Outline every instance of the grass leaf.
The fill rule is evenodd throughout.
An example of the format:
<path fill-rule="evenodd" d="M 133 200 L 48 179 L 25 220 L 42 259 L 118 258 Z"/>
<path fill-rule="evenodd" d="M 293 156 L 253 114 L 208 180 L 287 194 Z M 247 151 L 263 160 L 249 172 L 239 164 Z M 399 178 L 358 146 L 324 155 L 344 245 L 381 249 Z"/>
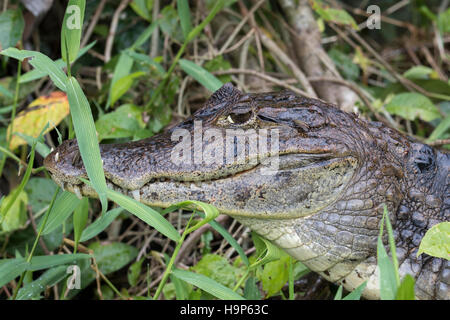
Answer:
<path fill-rule="evenodd" d="M 380 296 L 382 300 L 394 300 L 396 296 L 397 289 L 396 272 L 392 263 L 384 247 L 382 240 L 383 231 L 385 214 L 383 214 L 377 246 L 377 254 L 378 266 L 380 274 L 379 278 L 380 284 Z"/>
<path fill-rule="evenodd" d="M 411 275 L 407 274 L 402 280 L 397 292 L 396 300 L 415 300 L 415 293 L 414 289 L 415 281 L 413 277 Z"/>
<path fill-rule="evenodd" d="M 109 93 L 106 108 L 107 110 L 111 104 L 112 97 L 113 93 L 113 89 L 115 84 L 119 79 L 123 78 L 128 75 L 129 75 L 133 65 L 133 59 L 125 52 L 127 51 L 123 51 L 120 55 L 115 67 L 112 79 L 111 81 Z"/>
<path fill-rule="evenodd" d="M 19 83 L 24 83 L 36 80 L 44 77 L 48 75 L 48 72 L 45 70 L 43 70 L 34 69 L 24 74 L 20 77 Z M 84 55 L 89 50 L 96 44 L 96 41 L 91 42 L 91 43 L 84 47 L 78 52 L 77 59 Z M 55 64 L 58 68 L 62 69 L 66 67 L 66 63 L 61 59 L 59 59 L 54 61 Z"/>
<path fill-rule="evenodd" d="M 345 297 L 341 300 L 360 300 L 362 293 L 364 290 L 367 284 L 367 281 L 364 281 L 361 285 L 356 288 L 350 293 Z"/>
<path fill-rule="evenodd" d="M 16 258 L 14 259 L 6 259 L 0 260 L 0 287 L 2 287 L 8 283 L 13 280 L 25 271 L 26 271 L 28 264 L 24 258 Z"/>
<path fill-rule="evenodd" d="M 66 274 L 67 266 L 64 265 L 52 268 L 46 271 L 37 279 L 24 285 L 19 291 L 16 300 L 27 300 L 36 299 L 40 298 L 40 293 L 47 289 L 47 287 L 50 287 L 56 284 L 60 281 L 65 278 Z"/>
<path fill-rule="evenodd" d="M 27 269 L 29 271 L 35 271 L 49 268 L 57 266 L 63 264 L 75 264 L 76 261 L 80 259 L 89 259 L 90 255 L 82 253 L 78 253 L 76 254 L 63 254 L 43 256 L 34 256 L 31 261 Z"/>
<path fill-rule="evenodd" d="M 429 142 L 431 142 L 435 140 L 440 139 L 443 135 L 449 131 L 450 127 L 450 116 L 446 116 L 433 131 L 427 140 Z"/>
<path fill-rule="evenodd" d="M 182 31 L 183 31 L 184 39 L 188 39 L 187 38 L 189 34 L 192 29 L 192 25 L 190 11 L 189 4 L 187 0 L 177 0 L 177 5 L 178 13 L 180 20 Z"/>
<path fill-rule="evenodd" d="M 191 76 L 201 84 L 207 89 L 213 92 L 220 88 L 224 84 L 220 80 L 203 68 L 199 66 L 193 62 L 184 59 L 180 59 L 179 63 L 181 68 L 188 74 Z"/>
<path fill-rule="evenodd" d="M 27 58 L 32 58 L 28 61 L 32 66 L 40 72 L 49 75 L 51 79 L 58 88 L 63 91 L 66 91 L 66 84 L 68 80 L 66 75 L 55 62 L 45 55 L 39 52 L 24 50 L 19 50 L 15 48 L 8 48 L 8 49 L 1 51 L 0 54 L 14 58 L 22 61 Z"/>
<path fill-rule="evenodd" d="M 134 79 L 145 75 L 147 73 L 143 72 L 137 72 L 130 74 L 123 77 L 118 80 L 113 84 L 111 94 L 111 105 L 115 105 L 113 104 L 118 100 L 129 90 L 133 83 Z"/>
<path fill-rule="evenodd" d="M 175 241 L 179 240 L 180 236 L 176 230 L 160 213 L 141 203 L 133 199 L 115 191 L 108 189 L 107 193 L 109 198 L 128 211 L 154 228 L 169 238 Z"/>
<path fill-rule="evenodd" d="M 260 265 L 264 265 L 270 262 L 275 261 L 281 258 L 282 257 L 284 253 L 280 248 L 276 246 L 271 242 L 262 237 L 258 236 L 256 233 L 252 232 L 252 237 L 254 241 L 258 241 L 261 248 L 265 248 L 261 250 L 262 252 L 262 257 L 260 257 L 257 261 L 250 265 L 250 269 L 253 269 Z M 256 242 L 255 245 L 256 247 Z"/>
<path fill-rule="evenodd" d="M 99 147 L 95 126 L 89 103 L 80 86 L 75 78 L 71 77 L 68 81 L 67 86 L 67 94 L 69 101 L 71 114 L 74 127 L 82 160 L 88 176 L 92 184 L 100 199 L 104 213 L 107 207 L 107 196 L 106 198 L 107 189 Z"/>
<path fill-rule="evenodd" d="M 341 284 L 338 288 L 338 289 L 334 298 L 334 300 L 342 300 L 343 287 Z"/>
<path fill-rule="evenodd" d="M 73 219 L 74 232 L 75 250 L 76 250 L 82 234 L 85 227 L 88 219 L 89 207 L 89 202 L 88 198 L 83 198 L 74 212 Z"/>
<path fill-rule="evenodd" d="M 102 215 L 96 221 L 91 224 L 86 228 L 84 230 L 80 239 L 80 243 L 91 239 L 106 229 L 123 210 L 123 208 L 119 207 L 118 207 L 107 212 Z"/>
<path fill-rule="evenodd" d="M 177 269 L 172 271 L 172 274 L 176 277 L 193 285 L 203 290 L 220 299 L 225 300 L 245 300 L 244 298 L 230 289 L 207 277 L 203 275 L 194 273 L 189 271 L 181 270 Z"/>
<path fill-rule="evenodd" d="M 66 220 L 79 204 L 80 200 L 74 194 L 67 191 L 63 191 L 58 197 L 55 201 L 53 208 L 49 214 L 48 219 L 43 231 L 43 235 L 50 233 L 63 224 Z M 40 228 L 40 223 L 38 228 Z"/>
<path fill-rule="evenodd" d="M 79 51 L 80 45 L 81 35 L 84 17 L 86 2 L 85 0 L 69 0 L 65 13 L 61 33 L 61 55 L 63 60 L 68 64 L 70 64 L 76 60 Z M 65 49 L 67 44 L 67 50 Z"/>
<path fill-rule="evenodd" d="M 187 230 L 187 233 L 191 233 L 207 223 L 215 219 L 219 214 L 218 209 L 211 205 L 200 201 L 188 200 L 189 201 L 184 201 L 174 205 L 164 210 L 162 214 L 164 214 L 168 212 L 172 212 L 180 208 L 186 208 L 193 209 L 191 208 L 202 210 L 205 214 L 204 219 L 192 227 Z"/>

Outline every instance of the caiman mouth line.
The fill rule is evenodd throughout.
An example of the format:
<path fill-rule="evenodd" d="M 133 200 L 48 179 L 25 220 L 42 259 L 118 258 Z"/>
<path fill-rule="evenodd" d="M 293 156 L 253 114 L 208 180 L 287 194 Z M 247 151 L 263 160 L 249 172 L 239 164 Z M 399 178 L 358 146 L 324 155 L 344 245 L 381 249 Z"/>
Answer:
<path fill-rule="evenodd" d="M 263 159 L 263 161 L 256 163 L 253 167 L 245 169 L 241 171 L 209 179 L 183 179 L 183 175 L 178 175 L 179 178 L 173 178 L 178 176 L 164 175 L 158 177 L 154 177 L 145 183 L 141 187 L 134 189 L 127 189 L 133 196 L 135 200 L 140 201 L 140 195 L 138 195 L 139 190 L 156 183 L 172 183 L 176 185 L 183 185 L 188 188 L 193 184 L 200 188 L 202 184 L 206 184 L 221 181 L 228 179 L 237 179 L 242 175 L 260 170 L 268 167 L 262 162 L 271 161 L 277 156 L 279 159 L 279 166 L 278 170 L 296 169 L 301 170 L 306 170 L 326 164 L 334 160 L 338 161 L 348 156 L 337 156 L 330 153 L 315 154 L 295 153 L 287 153 Z M 57 177 L 52 177 L 63 190 L 68 190 L 74 192 L 80 199 L 85 192 L 80 192 L 90 190 L 89 195 L 91 196 L 95 194 L 91 188 L 79 180 L 79 184 L 66 181 Z M 108 177 L 108 173 L 105 173 L 105 181 L 116 189 L 124 190 L 124 188 L 116 183 L 112 179 Z M 84 175 L 79 178 L 88 178 Z M 275 172 L 271 174 L 277 174 Z M 202 176 L 197 177 L 202 178 Z"/>
<path fill-rule="evenodd" d="M 230 181 L 234 179 L 239 179 L 241 175 L 251 174 L 260 175 L 259 169 L 267 167 L 261 162 L 252 167 L 237 173 L 224 176 L 213 179 L 197 180 L 187 179 L 189 180 L 173 179 L 169 176 L 156 177 L 151 179 L 139 188 L 133 189 L 126 189 L 115 183 L 109 178 L 105 176 L 107 185 L 114 190 L 127 193 L 138 201 L 144 200 L 141 195 L 143 190 L 148 187 L 159 183 L 166 184 L 171 184 L 175 187 L 183 187 L 186 189 L 192 188 L 193 184 L 197 188 L 217 182 L 221 182 Z M 320 167 L 325 167 L 345 160 L 349 158 L 356 159 L 350 156 L 339 156 L 329 153 L 316 154 L 294 153 L 285 154 L 279 155 L 279 172 L 284 172 L 294 170 L 298 172 L 316 169 Z M 95 192 L 92 188 L 81 181 L 77 184 L 72 183 L 58 179 L 54 178 L 61 187 L 75 193 L 80 199 L 83 195 L 88 196 L 96 196 Z M 151 205 L 165 207 L 163 204 L 152 203 Z M 277 175 L 276 170 L 272 175 Z M 264 160 L 271 160 L 269 157 Z"/>

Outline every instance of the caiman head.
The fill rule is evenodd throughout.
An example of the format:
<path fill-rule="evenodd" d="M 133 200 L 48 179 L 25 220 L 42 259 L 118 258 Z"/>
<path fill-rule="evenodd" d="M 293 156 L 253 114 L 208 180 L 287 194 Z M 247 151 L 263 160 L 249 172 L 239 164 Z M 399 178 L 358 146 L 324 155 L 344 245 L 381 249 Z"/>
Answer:
<path fill-rule="evenodd" d="M 290 92 L 255 94 L 243 94 L 230 84 L 226 84 L 212 95 L 205 105 L 188 119 L 166 132 L 144 140 L 118 144 L 100 145 L 105 175 L 109 187 L 149 205 L 165 207 L 184 200 L 200 200 L 214 205 L 223 213 L 231 215 L 258 233 L 273 241 L 315 271 L 334 281 L 345 278 L 360 262 L 374 255 L 380 220 L 385 203 L 390 213 L 395 213 L 403 197 L 403 166 L 408 155 L 409 140 L 393 130 L 379 124 L 366 121 L 353 114 L 344 113 L 333 106 L 317 100 L 300 97 Z M 45 165 L 55 181 L 67 190 L 86 196 L 95 196 L 94 190 L 82 183 L 78 178 L 87 177 L 75 140 L 63 143 L 45 158 Z M 347 287 L 359 285 L 358 280 L 351 280 Z"/>

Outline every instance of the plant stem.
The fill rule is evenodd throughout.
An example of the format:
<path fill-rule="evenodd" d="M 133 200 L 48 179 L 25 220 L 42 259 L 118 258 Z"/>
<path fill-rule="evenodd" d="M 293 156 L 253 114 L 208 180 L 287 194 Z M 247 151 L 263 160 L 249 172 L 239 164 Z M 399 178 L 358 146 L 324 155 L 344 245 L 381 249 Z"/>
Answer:
<path fill-rule="evenodd" d="M 4 218 L 6 217 L 8 212 L 17 199 L 27 183 L 31 175 L 33 167 L 34 162 L 35 152 L 36 143 L 37 142 L 33 143 L 32 148 L 30 154 L 30 160 L 27 166 L 27 168 L 23 178 L 19 186 L 20 187 L 17 187 L 9 200 L 9 201 L 1 212 L 0 223 L 2 223 Z"/>
<path fill-rule="evenodd" d="M 205 19 L 196 27 L 190 31 L 182 46 L 178 51 L 176 56 L 173 61 L 169 69 L 166 73 L 161 83 L 160 83 L 151 97 L 150 101 L 145 105 L 144 110 L 149 110 L 159 96 L 169 80 L 172 73 L 176 66 L 176 65 L 184 52 L 187 46 L 204 28 L 214 17 L 221 9 L 224 3 L 224 0 L 219 0 L 211 11 Z"/>
<path fill-rule="evenodd" d="M 195 213 L 193 213 L 190 218 L 181 237 L 177 243 L 177 245 L 172 255 L 164 274 L 162 279 L 160 282 L 156 292 L 153 298 L 153 300 L 157 300 L 158 299 L 161 292 L 170 274 L 177 255 L 180 249 L 185 238 L 189 232 L 189 226 L 193 218 L 194 214 Z"/>
<path fill-rule="evenodd" d="M 11 117 L 11 125 L 10 129 L 7 133 L 7 141 L 6 148 L 9 148 L 12 136 L 16 111 L 18 100 L 19 95 L 20 83 L 19 84 L 21 74 L 22 62 L 19 60 L 18 62 L 17 77 L 15 89 L 14 100 L 12 108 Z M 7 156 L 4 154 L 0 163 L 0 178 L 6 161 Z"/>
<path fill-rule="evenodd" d="M 233 289 L 234 292 L 235 290 L 235 293 L 238 289 L 247 278 L 250 272 L 250 269 L 249 266 L 244 274 L 239 280 Z"/>
<path fill-rule="evenodd" d="M 289 266 L 288 276 L 289 292 L 289 300 L 294 300 L 294 281 L 293 264 L 293 259 L 290 255 L 289 257 L 289 262 L 288 260 Z"/>
<path fill-rule="evenodd" d="M 57 196 L 60 189 L 56 189 L 52 199 L 49 207 L 44 217 L 43 216 L 43 221 L 41 225 L 37 235 L 34 243 L 32 249 L 29 254 L 26 261 L 29 263 L 31 262 L 33 255 L 39 241 L 41 235 L 44 229 L 48 219 L 50 213 L 52 209 Z M 22 284 L 23 280 L 24 277 L 27 271 L 24 271 L 21 276 L 12 296 L 12 300 L 16 300 L 17 294 Z"/>

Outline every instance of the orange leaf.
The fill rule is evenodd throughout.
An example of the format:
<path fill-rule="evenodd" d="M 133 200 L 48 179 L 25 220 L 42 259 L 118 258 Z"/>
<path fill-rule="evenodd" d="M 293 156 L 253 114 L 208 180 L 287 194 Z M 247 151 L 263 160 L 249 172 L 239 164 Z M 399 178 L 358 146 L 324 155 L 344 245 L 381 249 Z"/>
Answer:
<path fill-rule="evenodd" d="M 61 122 L 69 113 L 69 104 L 66 94 L 60 91 L 55 91 L 46 96 L 42 96 L 35 100 L 24 110 L 19 113 L 14 120 L 13 123 L 8 126 L 8 136 L 12 127 L 13 129 L 13 135 L 11 139 L 9 148 L 13 150 L 21 145 L 26 144 L 26 141 L 14 134 L 17 132 L 36 138 L 38 137 L 40 133 L 47 123 L 49 123 L 49 128 L 43 133 L 46 133 L 51 130 Z"/>

